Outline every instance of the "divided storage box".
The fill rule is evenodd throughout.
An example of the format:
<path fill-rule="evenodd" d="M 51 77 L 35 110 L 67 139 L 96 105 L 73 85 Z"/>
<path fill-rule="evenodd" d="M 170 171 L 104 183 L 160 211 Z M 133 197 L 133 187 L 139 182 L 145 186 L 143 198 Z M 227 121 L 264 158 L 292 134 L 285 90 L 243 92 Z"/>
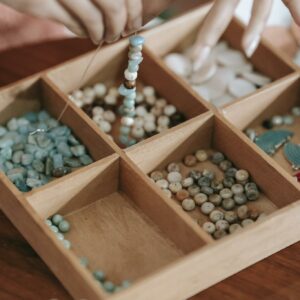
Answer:
<path fill-rule="evenodd" d="M 257 69 L 262 71 L 275 81 L 252 95 L 237 100 L 232 104 L 218 111 L 198 96 L 188 85 L 169 70 L 162 61 L 161 56 L 174 49 L 192 41 L 208 8 L 202 8 L 145 33 L 146 40 L 145 60 L 141 68 L 141 81 L 154 86 L 159 93 L 185 113 L 188 118 L 186 122 L 123 150 L 102 133 L 88 116 L 68 99 L 68 93 L 77 88 L 100 81 L 106 82 L 119 81 L 125 62 L 128 41 L 121 41 L 100 50 L 84 82 L 79 82 L 82 71 L 95 52 L 89 53 L 55 68 L 2 89 L 0 93 L 0 120 L 2 124 L 12 117 L 44 106 L 53 116 L 58 117 L 67 101 L 69 105 L 61 121 L 70 127 L 88 149 L 96 162 L 28 193 L 21 193 L 1 172 L 0 182 L 1 208 L 44 260 L 75 299 L 111 299 L 118 300 L 149 299 L 171 300 L 187 298 L 276 252 L 300 240 L 300 218 L 300 186 L 288 173 L 289 171 L 279 158 L 279 164 L 256 147 L 241 131 L 250 125 L 256 125 L 261 118 L 291 107 L 299 99 L 300 83 L 299 73 L 295 70 L 271 47 L 263 42 L 252 59 Z M 215 242 L 174 200 L 168 198 L 148 177 L 148 173 L 200 148 L 205 149 L 213 148 L 223 152 L 237 167 L 247 169 L 262 191 L 262 199 L 256 203 L 268 213 L 266 219 Z M 114 282 L 129 278 L 134 282 L 128 289 L 111 295 L 104 292 L 93 278 L 90 272 L 79 263 L 79 256 L 88 256 L 91 269 L 102 268 Z M 68 236 L 73 246 L 71 250 L 66 250 L 45 224 L 45 219 L 57 212 L 67 217 L 73 227 Z M 242 26 L 234 19 L 223 38 L 237 48 L 242 32 Z"/>

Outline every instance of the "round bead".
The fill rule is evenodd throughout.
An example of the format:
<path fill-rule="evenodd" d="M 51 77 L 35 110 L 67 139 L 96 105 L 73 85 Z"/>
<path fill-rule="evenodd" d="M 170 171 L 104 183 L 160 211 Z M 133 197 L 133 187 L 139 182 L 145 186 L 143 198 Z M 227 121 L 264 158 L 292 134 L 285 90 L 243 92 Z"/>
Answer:
<path fill-rule="evenodd" d="M 243 205 L 237 208 L 237 214 L 239 218 L 240 219 L 242 220 L 247 218 L 249 214 L 249 211 L 247 206 L 245 205 Z"/>
<path fill-rule="evenodd" d="M 70 229 L 70 225 L 68 221 L 64 220 L 60 222 L 58 226 L 59 230 L 64 233 L 67 233 Z"/>
<path fill-rule="evenodd" d="M 215 192 L 214 191 L 211 187 L 207 186 L 203 186 L 202 188 L 201 186 L 201 192 L 205 193 L 207 195 L 211 195 Z"/>
<path fill-rule="evenodd" d="M 271 120 L 271 121 L 274 127 L 275 126 L 279 126 L 283 124 L 283 118 L 281 116 L 277 115 L 275 116 L 273 116 Z"/>
<path fill-rule="evenodd" d="M 169 117 L 167 116 L 161 116 L 159 117 L 158 117 L 157 121 L 158 125 L 167 126 L 169 125 L 170 121 Z"/>
<path fill-rule="evenodd" d="M 247 190 L 246 191 L 246 196 L 249 201 L 254 201 L 258 199 L 260 194 L 258 190 L 256 189 L 249 189 Z"/>
<path fill-rule="evenodd" d="M 257 221 L 261 221 L 265 219 L 267 216 L 267 214 L 265 213 L 261 213 L 257 219 Z"/>
<path fill-rule="evenodd" d="M 251 209 L 250 211 L 249 218 L 250 218 L 255 221 L 259 216 L 259 212 L 255 209 Z"/>
<path fill-rule="evenodd" d="M 176 193 L 182 189 L 182 186 L 180 182 L 172 182 L 174 183 L 170 183 L 169 188 L 169 189 L 172 193 Z"/>
<path fill-rule="evenodd" d="M 129 40 L 131 46 L 136 47 L 141 46 L 143 45 L 145 41 L 144 37 L 143 37 L 139 35 L 134 35 L 130 37 Z"/>
<path fill-rule="evenodd" d="M 148 97 L 155 96 L 155 91 L 154 87 L 150 86 L 145 86 L 142 91 L 144 95 Z"/>
<path fill-rule="evenodd" d="M 157 181 L 163 179 L 163 177 L 164 177 L 162 172 L 160 171 L 153 171 L 150 175 L 151 178 L 155 181 Z"/>
<path fill-rule="evenodd" d="M 220 220 L 223 220 L 224 216 L 224 213 L 221 211 L 217 210 L 213 210 L 209 215 L 210 220 L 215 223 Z"/>
<path fill-rule="evenodd" d="M 124 72 L 124 77 L 125 75 L 126 80 L 131 81 L 133 81 L 137 79 L 137 72 L 130 72 L 127 68 Z"/>
<path fill-rule="evenodd" d="M 300 116 L 300 106 L 295 106 L 297 107 L 293 107 L 292 110 L 292 114 L 295 116 Z"/>
<path fill-rule="evenodd" d="M 110 105 L 116 105 L 117 103 L 117 97 L 113 95 L 108 94 L 108 95 L 105 96 L 104 99 L 105 104 Z"/>
<path fill-rule="evenodd" d="M 141 105 L 139 106 L 137 106 L 136 109 L 136 115 L 140 117 L 144 117 L 147 113 L 147 111 L 145 107 Z"/>
<path fill-rule="evenodd" d="M 230 234 L 231 234 L 243 228 L 240 226 L 241 225 L 236 223 L 231 225 L 230 224 L 229 230 Z"/>
<path fill-rule="evenodd" d="M 202 226 L 203 230 L 208 233 L 211 234 L 213 234 L 214 233 L 216 229 L 215 224 L 214 224 L 211 222 L 205 222 Z"/>
<path fill-rule="evenodd" d="M 283 117 L 283 124 L 286 125 L 292 125 L 294 122 L 294 117 L 290 115 L 287 115 Z"/>
<path fill-rule="evenodd" d="M 251 219 L 244 219 L 241 223 L 242 227 L 246 227 L 254 223 L 255 222 Z"/>
<path fill-rule="evenodd" d="M 181 182 L 182 178 L 182 175 L 178 172 L 170 172 L 167 176 L 167 178 L 170 183 L 177 182 Z"/>
<path fill-rule="evenodd" d="M 71 242 L 68 240 L 64 239 L 62 242 L 64 247 L 67 249 L 70 249 L 71 247 Z"/>
<path fill-rule="evenodd" d="M 172 194 L 170 190 L 168 189 L 162 189 L 162 190 L 167 197 L 170 198 L 172 197 Z"/>
<path fill-rule="evenodd" d="M 211 194 L 213 195 L 209 195 L 209 202 L 213 203 L 215 206 L 219 206 L 221 204 L 222 200 L 221 196 L 217 194 Z"/>
<path fill-rule="evenodd" d="M 195 154 L 195 156 L 199 162 L 203 162 L 207 160 L 208 159 L 208 155 L 206 151 L 202 150 L 198 150 Z"/>
<path fill-rule="evenodd" d="M 256 131 L 253 129 L 250 128 L 245 131 L 245 132 L 248 137 L 251 141 L 255 141 L 255 140 L 257 136 Z"/>
<path fill-rule="evenodd" d="M 236 168 L 230 168 L 225 171 L 225 176 L 228 177 L 235 177 L 237 170 Z"/>
<path fill-rule="evenodd" d="M 134 123 L 134 119 L 130 117 L 122 117 L 121 120 L 121 124 L 125 126 L 132 126 Z"/>
<path fill-rule="evenodd" d="M 219 166 L 221 170 L 225 171 L 232 167 L 232 163 L 231 162 L 227 160 L 222 160 L 224 161 L 220 162 Z"/>
<path fill-rule="evenodd" d="M 194 196 L 200 192 L 200 187 L 196 185 L 191 185 L 193 186 L 188 187 L 188 191 L 190 195 L 191 196 L 193 197 Z"/>
<path fill-rule="evenodd" d="M 224 153 L 218 152 L 214 152 L 216 153 L 213 153 L 212 157 L 212 161 L 214 164 L 218 164 L 219 165 L 225 158 L 223 154 Z"/>
<path fill-rule="evenodd" d="M 204 203 L 208 201 L 208 196 L 206 194 L 202 193 L 199 193 L 194 196 L 194 200 L 196 204 L 196 205 L 200 206 Z"/>
<path fill-rule="evenodd" d="M 140 139 L 144 137 L 145 136 L 145 132 L 143 128 L 139 127 L 133 127 L 131 131 L 132 136 L 135 138 Z"/>
<path fill-rule="evenodd" d="M 100 123 L 103 119 L 103 115 L 102 114 L 100 115 L 101 114 L 97 114 L 92 117 L 94 118 L 92 118 L 95 123 L 100 124 Z"/>
<path fill-rule="evenodd" d="M 106 121 L 102 120 L 103 121 L 100 121 L 98 125 L 99 125 L 99 127 L 103 132 L 108 133 L 111 131 L 112 127 L 110 123 Z"/>
<path fill-rule="evenodd" d="M 211 179 L 207 177 L 204 176 L 200 178 L 197 182 L 200 187 L 209 186 L 211 185 Z"/>
<path fill-rule="evenodd" d="M 181 168 L 180 169 L 180 164 L 174 162 L 170 163 L 167 167 L 167 171 L 170 172 L 180 172 Z"/>
<path fill-rule="evenodd" d="M 163 179 L 159 179 L 161 180 L 157 180 L 156 183 L 161 189 L 167 189 L 169 184 L 167 180 Z"/>
<path fill-rule="evenodd" d="M 242 194 L 244 191 L 244 187 L 240 184 L 234 184 L 233 186 L 232 184 L 231 191 L 232 191 L 234 195 Z"/>
<path fill-rule="evenodd" d="M 154 132 L 156 130 L 156 126 L 154 122 L 147 121 L 146 123 L 145 121 L 144 127 L 145 131 L 149 133 L 150 132 Z"/>
<path fill-rule="evenodd" d="M 136 117 L 134 120 L 134 126 L 137 127 L 143 127 L 144 125 L 144 119 L 141 117 Z"/>
<path fill-rule="evenodd" d="M 98 83 L 94 85 L 94 91 L 96 96 L 99 97 L 103 97 L 106 93 L 107 89 L 105 85 L 101 83 Z"/>
<path fill-rule="evenodd" d="M 234 200 L 237 205 L 242 205 L 246 203 L 247 202 L 247 198 L 245 194 L 243 192 L 242 194 L 238 194 L 234 195 Z"/>
<path fill-rule="evenodd" d="M 104 112 L 103 115 L 104 120 L 110 122 L 108 123 L 112 123 L 116 121 L 116 116 L 114 112 L 110 110 L 108 110 Z"/>
<path fill-rule="evenodd" d="M 216 230 L 213 235 L 214 238 L 216 239 L 220 239 L 226 236 L 227 235 L 226 231 L 222 230 Z"/>
<path fill-rule="evenodd" d="M 82 99 L 83 97 L 83 91 L 81 90 L 76 90 L 72 92 L 72 97 L 74 97 L 76 99 Z"/>
<path fill-rule="evenodd" d="M 95 279 L 101 282 L 103 282 L 105 279 L 105 273 L 103 271 L 97 270 L 93 272 L 93 275 Z"/>
<path fill-rule="evenodd" d="M 233 211 L 226 211 L 224 214 L 224 219 L 230 224 L 235 223 L 237 220 L 237 214 Z"/>
<path fill-rule="evenodd" d="M 182 185 L 183 187 L 187 188 L 194 184 L 194 182 L 193 178 L 189 177 L 188 177 L 184 179 L 183 178 Z"/>
<path fill-rule="evenodd" d="M 224 230 L 224 231 L 228 229 L 229 228 L 229 224 L 226 220 L 220 219 L 222 220 L 218 220 L 216 223 L 216 229 L 219 230 Z"/>
<path fill-rule="evenodd" d="M 230 177 L 225 177 L 223 181 L 223 183 L 224 187 L 231 188 L 235 182 L 234 178 Z"/>
<path fill-rule="evenodd" d="M 58 232 L 56 234 L 57 239 L 61 241 L 65 240 L 64 239 L 64 235 L 62 233 Z"/>
<path fill-rule="evenodd" d="M 184 157 L 184 164 L 189 167 L 195 166 L 197 164 L 197 160 L 195 156 L 193 155 L 188 155 Z"/>
<path fill-rule="evenodd" d="M 232 197 L 233 195 L 232 191 L 228 188 L 225 188 L 220 191 L 220 196 L 224 199 L 228 199 Z"/>
<path fill-rule="evenodd" d="M 130 128 L 130 127 L 125 126 L 121 126 L 120 129 L 120 134 L 124 136 L 130 135 L 129 134 L 131 129 Z"/>
<path fill-rule="evenodd" d="M 185 211 L 191 211 L 195 209 L 195 203 L 193 199 L 187 198 L 186 200 L 185 198 L 182 202 L 182 206 Z"/>
<path fill-rule="evenodd" d="M 156 98 L 153 96 L 147 96 L 145 100 L 146 104 L 151 105 L 149 106 L 153 106 L 155 104 Z"/>
<path fill-rule="evenodd" d="M 231 198 L 227 198 L 229 199 L 224 199 L 222 202 L 222 207 L 226 210 L 231 210 L 235 207 L 235 203 L 233 199 Z"/>
<path fill-rule="evenodd" d="M 217 181 L 213 181 L 211 184 L 211 188 L 213 189 L 215 193 L 219 193 L 224 187 L 222 183 Z"/>
<path fill-rule="evenodd" d="M 248 180 L 249 178 L 249 173 L 245 170 L 241 170 L 243 169 L 239 170 L 238 170 L 235 175 L 236 180 L 239 182 L 244 182 Z"/>
<path fill-rule="evenodd" d="M 103 108 L 99 106 L 95 106 L 94 108 L 93 106 L 92 113 L 94 116 L 97 115 L 102 115 L 104 113 L 104 109 Z"/>
<path fill-rule="evenodd" d="M 59 231 L 58 227 L 54 225 L 51 225 L 50 227 L 51 231 L 55 232 L 53 233 L 58 233 Z"/>
<path fill-rule="evenodd" d="M 187 190 L 183 189 L 179 191 L 176 193 L 176 199 L 180 201 L 182 201 L 190 196 L 189 192 Z"/>
<path fill-rule="evenodd" d="M 102 286 L 103 286 L 104 290 L 109 293 L 112 293 L 115 289 L 116 288 L 114 284 L 113 283 L 109 281 L 105 281 Z"/>
<path fill-rule="evenodd" d="M 49 228 L 52 224 L 51 220 L 47 219 L 46 221 L 45 219 L 45 224 L 49 226 Z"/>
<path fill-rule="evenodd" d="M 51 219 L 53 224 L 55 225 L 59 225 L 60 222 L 63 221 L 63 217 L 59 214 L 55 214 Z"/>
<path fill-rule="evenodd" d="M 203 176 L 209 178 L 211 180 L 213 180 L 215 176 L 215 173 L 212 171 L 205 169 L 204 169 L 202 173 Z"/>
<path fill-rule="evenodd" d="M 201 210 L 203 214 L 208 215 L 215 209 L 215 205 L 214 204 L 209 202 L 206 202 L 201 205 Z"/>
<path fill-rule="evenodd" d="M 176 111 L 176 107 L 173 105 L 169 104 L 165 106 L 164 109 L 164 113 L 166 116 L 170 116 L 174 114 Z"/>

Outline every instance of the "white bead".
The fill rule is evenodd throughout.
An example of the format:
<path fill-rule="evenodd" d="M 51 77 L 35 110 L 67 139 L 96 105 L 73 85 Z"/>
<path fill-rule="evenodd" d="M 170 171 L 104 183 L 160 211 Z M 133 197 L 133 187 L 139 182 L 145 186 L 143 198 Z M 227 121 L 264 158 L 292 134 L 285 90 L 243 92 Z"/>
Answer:
<path fill-rule="evenodd" d="M 81 99 L 74 99 L 74 101 L 73 101 L 76 106 L 80 108 L 82 107 L 84 103 L 83 102 Z"/>
<path fill-rule="evenodd" d="M 92 110 L 93 115 L 102 115 L 104 111 L 104 109 L 103 108 L 99 106 L 95 106 Z"/>
<path fill-rule="evenodd" d="M 165 62 L 170 69 L 179 75 L 185 77 L 191 74 L 192 68 L 191 62 L 184 56 L 180 54 L 174 53 L 169 53 L 164 59 Z"/>
<path fill-rule="evenodd" d="M 110 123 L 104 120 L 103 120 L 99 122 L 99 126 L 102 131 L 106 133 L 109 133 L 111 131 L 111 127 L 112 128 Z"/>
<path fill-rule="evenodd" d="M 167 101 L 165 99 L 161 98 L 159 100 L 158 98 L 155 104 L 156 107 L 164 108 L 167 104 Z"/>
<path fill-rule="evenodd" d="M 122 117 L 121 120 L 121 124 L 125 126 L 132 126 L 134 123 L 134 119 L 130 117 Z"/>
<path fill-rule="evenodd" d="M 194 181 L 193 178 L 189 177 L 188 177 L 184 179 L 183 178 L 182 185 L 182 186 L 186 188 L 192 185 L 193 185 Z"/>
<path fill-rule="evenodd" d="M 93 98 L 94 100 L 95 96 L 95 92 L 94 89 L 90 87 L 86 87 L 83 91 L 83 94 L 84 98 L 86 97 Z"/>
<path fill-rule="evenodd" d="M 107 90 L 106 86 L 102 83 L 98 83 L 94 85 L 94 91 L 96 96 L 99 97 L 103 97 L 105 95 Z"/>
<path fill-rule="evenodd" d="M 172 196 L 172 194 L 170 190 L 168 189 L 162 189 L 162 190 L 168 198 L 171 198 Z"/>
<path fill-rule="evenodd" d="M 133 127 L 131 133 L 131 135 L 135 138 L 139 139 L 144 137 L 145 133 L 144 129 L 141 127 Z"/>
<path fill-rule="evenodd" d="M 156 129 L 158 132 L 163 132 L 167 130 L 168 128 L 168 126 L 158 125 Z"/>
<path fill-rule="evenodd" d="M 156 100 L 155 96 L 146 96 L 146 103 L 152 106 L 155 104 Z"/>
<path fill-rule="evenodd" d="M 182 177 L 181 173 L 177 172 L 171 172 L 167 175 L 167 179 L 170 183 L 181 182 L 182 178 Z"/>
<path fill-rule="evenodd" d="M 116 121 L 116 116 L 114 112 L 110 110 L 108 110 L 104 112 L 103 115 L 104 120 L 109 121 L 107 122 L 112 123 Z"/>
<path fill-rule="evenodd" d="M 167 189 L 169 184 L 167 180 L 163 179 L 161 179 L 157 181 L 156 180 L 156 184 L 162 189 Z"/>
<path fill-rule="evenodd" d="M 182 203 L 182 208 L 187 211 L 190 211 L 194 210 L 196 205 L 195 204 L 194 200 L 189 198 L 185 199 L 184 199 Z"/>
<path fill-rule="evenodd" d="M 142 117 L 138 117 L 136 118 L 135 118 L 134 122 L 134 126 L 137 127 L 143 127 L 144 125 L 144 119 Z"/>
<path fill-rule="evenodd" d="M 150 86 L 145 86 L 143 89 L 143 94 L 147 97 L 155 96 L 155 91 L 154 87 Z"/>
<path fill-rule="evenodd" d="M 135 98 L 136 103 L 140 103 L 144 101 L 144 95 L 142 93 L 138 92 L 136 94 L 136 100 Z"/>
<path fill-rule="evenodd" d="M 126 79 L 127 80 L 132 81 L 137 79 L 137 72 L 129 72 L 129 71 L 127 68 L 124 73 L 124 75 Z"/>
<path fill-rule="evenodd" d="M 83 94 L 82 90 L 75 90 L 74 92 L 73 90 L 72 96 L 76 99 L 82 99 L 83 95 Z"/>
<path fill-rule="evenodd" d="M 117 97 L 113 95 L 109 94 L 104 97 L 104 102 L 109 105 L 116 105 L 117 103 Z"/>
<path fill-rule="evenodd" d="M 119 95 L 118 89 L 115 87 L 111 87 L 108 92 L 108 95 L 115 96 L 113 97 L 118 97 Z"/>
<path fill-rule="evenodd" d="M 152 107 L 150 111 L 151 113 L 152 114 L 157 117 L 161 116 L 162 114 L 162 108 L 154 106 L 155 107 Z"/>
<path fill-rule="evenodd" d="M 94 102 L 94 98 L 86 96 L 84 96 L 82 102 L 83 100 L 83 103 L 88 105 L 93 103 Z"/>
<path fill-rule="evenodd" d="M 163 116 L 165 115 L 161 116 L 160 116 L 157 121 L 158 125 L 164 126 L 168 126 L 170 122 L 170 120 L 168 116 Z"/>
<path fill-rule="evenodd" d="M 103 121 L 103 115 L 97 114 L 99 115 L 94 115 L 93 117 L 93 121 L 97 123 L 98 124 L 100 124 L 100 121 Z"/>
<path fill-rule="evenodd" d="M 150 113 L 148 113 L 144 115 L 144 118 L 145 122 L 155 122 L 155 116 L 152 114 Z"/>
<path fill-rule="evenodd" d="M 144 117 L 147 113 L 147 111 L 145 107 L 140 105 L 141 106 L 137 106 L 136 109 L 136 115 L 140 117 Z"/>
<path fill-rule="evenodd" d="M 182 186 L 180 182 L 174 182 L 169 184 L 169 189 L 172 193 L 176 193 L 182 189 Z"/>
<path fill-rule="evenodd" d="M 173 115 L 176 111 L 176 107 L 173 105 L 169 105 L 171 104 L 167 105 L 166 105 L 164 109 L 164 111 L 165 115 L 169 116 Z"/>
<path fill-rule="evenodd" d="M 147 121 L 146 123 L 145 121 L 144 128 L 146 132 L 152 132 L 156 130 L 156 126 L 154 122 Z"/>

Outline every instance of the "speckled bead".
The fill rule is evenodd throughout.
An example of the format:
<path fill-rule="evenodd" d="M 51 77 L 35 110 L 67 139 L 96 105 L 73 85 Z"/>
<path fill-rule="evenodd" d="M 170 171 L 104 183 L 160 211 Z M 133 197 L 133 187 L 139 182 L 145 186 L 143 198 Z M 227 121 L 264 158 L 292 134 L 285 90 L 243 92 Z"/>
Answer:
<path fill-rule="evenodd" d="M 229 227 L 229 223 L 225 220 L 221 219 L 217 221 L 216 224 L 216 229 L 219 230 L 224 230 L 224 231 L 228 229 Z"/>
<path fill-rule="evenodd" d="M 202 193 L 199 193 L 194 196 L 194 200 L 196 204 L 196 205 L 200 206 L 204 203 L 208 201 L 208 196 L 206 194 Z"/>
<path fill-rule="evenodd" d="M 213 195 L 209 195 L 209 202 L 213 203 L 215 206 L 219 206 L 221 204 L 222 200 L 221 196 L 217 194 L 211 194 Z"/>
<path fill-rule="evenodd" d="M 181 182 L 182 178 L 182 177 L 181 173 L 177 172 L 170 172 L 167 176 L 167 180 L 171 183 L 177 182 Z"/>
<path fill-rule="evenodd" d="M 159 179 L 161 180 L 157 180 L 156 183 L 161 189 L 167 189 L 169 185 L 168 181 L 164 179 Z"/>
<path fill-rule="evenodd" d="M 246 203 L 247 203 L 247 198 L 245 194 L 243 193 L 239 194 L 234 195 L 234 198 L 233 198 L 236 204 L 238 205 L 242 205 Z"/>
<path fill-rule="evenodd" d="M 169 188 L 169 189 L 172 193 L 176 193 L 182 189 L 182 186 L 180 182 L 172 182 L 174 183 L 170 183 Z"/>
<path fill-rule="evenodd" d="M 222 205 L 223 209 L 228 210 L 226 211 L 232 210 L 235 206 L 235 201 L 231 198 L 226 198 L 228 199 L 224 199 L 222 202 Z"/>
<path fill-rule="evenodd" d="M 242 170 L 238 170 L 235 175 L 235 177 L 237 181 L 237 182 L 241 182 L 241 183 L 245 182 L 249 179 L 249 175 L 248 171 L 244 170 L 240 169 Z"/>
<path fill-rule="evenodd" d="M 104 282 L 105 278 L 105 273 L 103 271 L 97 270 L 93 272 L 93 275 L 95 279 L 101 282 Z"/>
<path fill-rule="evenodd" d="M 244 220 L 244 219 L 248 218 L 249 214 L 249 211 L 247 206 L 245 205 L 243 205 L 237 208 L 237 215 L 240 220 Z"/>
<path fill-rule="evenodd" d="M 235 168 L 230 168 L 225 171 L 225 176 L 228 177 L 234 177 L 234 179 L 237 171 L 237 169 Z"/>
<path fill-rule="evenodd" d="M 182 202 L 182 208 L 186 211 L 190 211 L 194 210 L 196 205 L 195 206 L 195 201 L 193 199 L 189 198 L 185 199 Z"/>
<path fill-rule="evenodd" d="M 195 156 L 193 155 L 189 155 L 185 156 L 183 161 L 186 166 L 189 167 L 195 166 L 197 164 L 197 160 Z"/>
<path fill-rule="evenodd" d="M 182 180 L 182 186 L 185 188 L 187 188 L 193 185 L 194 183 L 194 181 L 192 177 L 188 177 Z"/>
<path fill-rule="evenodd" d="M 231 191 L 232 191 L 234 195 L 242 194 L 244 192 L 244 188 L 243 185 L 239 184 L 235 184 L 231 186 Z"/>
<path fill-rule="evenodd" d="M 194 196 L 200 192 L 200 187 L 196 185 L 191 185 L 193 186 L 188 187 L 188 191 L 190 195 L 191 196 L 193 197 Z"/>
<path fill-rule="evenodd" d="M 179 191 L 176 193 L 176 198 L 178 201 L 182 201 L 190 196 L 189 192 L 187 190 L 183 189 Z"/>
<path fill-rule="evenodd" d="M 238 230 L 242 229 L 241 225 L 236 223 L 235 224 L 231 224 L 229 228 L 229 233 L 232 234 L 235 232 L 240 231 Z"/>
<path fill-rule="evenodd" d="M 222 183 L 218 181 L 214 180 L 216 181 L 214 181 L 211 183 L 211 187 L 214 191 L 215 193 L 219 193 L 224 187 Z"/>
<path fill-rule="evenodd" d="M 202 226 L 203 230 L 208 233 L 211 234 L 213 234 L 214 233 L 216 229 L 215 224 L 214 224 L 211 222 L 205 222 Z"/>
<path fill-rule="evenodd" d="M 206 151 L 202 150 L 198 150 L 197 152 L 196 150 L 195 156 L 199 162 L 203 162 L 207 160 L 208 159 L 208 155 Z"/>
<path fill-rule="evenodd" d="M 213 233 L 213 237 L 218 240 L 219 239 L 220 239 L 226 236 L 227 234 L 225 230 L 217 230 Z"/>
<path fill-rule="evenodd" d="M 254 201 L 258 199 L 260 195 L 259 191 L 256 189 L 248 189 L 246 192 L 246 196 L 249 201 Z"/>
<path fill-rule="evenodd" d="M 201 205 L 201 210 L 203 214 L 208 215 L 215 209 L 215 205 L 213 203 L 209 202 L 206 202 Z"/>
<path fill-rule="evenodd" d="M 209 187 L 211 184 L 211 179 L 207 177 L 204 176 L 200 178 L 197 182 L 200 187 L 205 187 L 203 186 Z"/>
<path fill-rule="evenodd" d="M 219 152 L 215 152 L 212 154 L 212 158 L 211 159 L 213 163 L 219 165 L 225 158 L 223 154 L 224 153 Z"/>
<path fill-rule="evenodd" d="M 224 160 L 220 162 L 219 166 L 221 170 L 225 171 L 232 167 L 232 162 L 231 162 L 228 160 Z"/>
<path fill-rule="evenodd" d="M 189 172 L 189 176 L 193 178 L 195 182 L 196 181 L 197 181 L 201 178 L 202 174 L 200 171 L 196 170 L 193 170 Z"/>
<path fill-rule="evenodd" d="M 224 219 L 230 224 L 237 222 L 237 218 L 238 220 L 236 212 L 232 211 L 226 211 L 224 214 Z"/>
<path fill-rule="evenodd" d="M 167 171 L 170 172 L 180 172 L 181 170 L 180 164 L 173 162 L 171 163 L 167 166 Z"/>
<path fill-rule="evenodd" d="M 205 169 L 202 171 L 202 175 L 205 177 L 210 178 L 208 179 L 213 180 L 215 177 L 215 173 L 213 171 L 206 169 Z"/>
<path fill-rule="evenodd" d="M 244 219 L 241 223 L 242 227 L 246 227 L 254 223 L 255 222 L 251 219 Z"/>
<path fill-rule="evenodd" d="M 155 181 L 157 181 L 163 179 L 163 177 L 164 177 L 162 172 L 160 171 L 153 171 L 150 175 L 151 178 Z"/>
<path fill-rule="evenodd" d="M 222 211 L 218 210 L 213 210 L 209 215 L 210 220 L 215 223 L 220 220 L 223 220 L 224 218 L 224 213 Z"/>
<path fill-rule="evenodd" d="M 172 192 L 168 189 L 162 189 L 162 190 L 167 197 L 170 198 L 172 197 Z"/>
<path fill-rule="evenodd" d="M 234 178 L 230 177 L 225 177 L 223 180 L 223 186 L 227 188 L 231 188 L 235 183 L 235 182 Z"/>
<path fill-rule="evenodd" d="M 225 188 L 221 190 L 219 194 L 220 194 L 220 196 L 224 199 L 228 199 L 232 197 L 233 195 L 232 191 L 228 188 Z"/>

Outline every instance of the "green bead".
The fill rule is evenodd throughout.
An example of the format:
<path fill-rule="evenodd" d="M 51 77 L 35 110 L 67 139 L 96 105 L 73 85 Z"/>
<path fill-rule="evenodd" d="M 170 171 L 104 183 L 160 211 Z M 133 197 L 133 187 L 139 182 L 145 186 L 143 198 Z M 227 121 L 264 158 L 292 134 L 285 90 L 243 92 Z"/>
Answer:
<path fill-rule="evenodd" d="M 1 148 L 0 155 L 1 157 L 7 160 L 10 160 L 12 157 L 12 149 L 11 147 L 7 147 L 2 149 Z"/>
<path fill-rule="evenodd" d="M 24 175 L 25 169 L 23 168 L 13 168 L 15 169 L 8 170 L 6 174 L 11 181 L 14 182 L 18 180 L 24 180 L 24 177 L 25 173 Z"/>
<path fill-rule="evenodd" d="M 94 278 L 99 281 L 102 282 L 105 280 L 105 273 L 99 270 L 95 271 L 93 273 Z"/>
<path fill-rule="evenodd" d="M 18 123 L 16 118 L 12 118 L 9 122 L 8 120 L 7 127 L 9 131 L 16 131 L 18 128 Z"/>
<path fill-rule="evenodd" d="M 53 224 L 58 226 L 64 219 L 63 218 L 60 214 L 56 214 L 52 216 L 51 221 L 52 219 Z"/>
<path fill-rule="evenodd" d="M 21 162 L 22 154 L 23 156 L 24 152 L 20 150 L 16 151 L 15 151 L 12 156 L 12 160 L 15 164 L 16 163 L 20 164 Z"/>
<path fill-rule="evenodd" d="M 31 188 L 36 188 L 42 186 L 42 184 L 41 180 L 32 178 L 27 178 L 26 181 L 27 186 Z"/>
<path fill-rule="evenodd" d="M 58 226 L 59 230 L 64 233 L 67 233 L 70 229 L 70 225 L 68 221 L 64 220 L 60 222 Z"/>
<path fill-rule="evenodd" d="M 33 170 L 28 170 L 27 172 L 27 176 L 28 178 L 39 179 L 39 173 L 37 171 Z"/>
<path fill-rule="evenodd" d="M 82 164 L 85 165 L 85 166 L 90 164 L 93 163 L 93 159 L 87 154 L 85 154 L 79 157 L 79 158 Z"/>
<path fill-rule="evenodd" d="M 19 179 L 14 182 L 17 188 L 22 192 L 26 192 L 30 191 L 30 189 L 27 185 L 24 180 L 19 180 Z"/>
<path fill-rule="evenodd" d="M 39 134 L 38 136 L 37 134 L 36 140 L 39 147 L 43 148 L 47 148 L 51 143 L 51 138 L 50 140 L 46 134 Z"/>
<path fill-rule="evenodd" d="M 45 168 L 45 167 L 44 163 L 40 160 L 37 159 L 33 161 L 32 166 L 36 171 L 40 173 L 44 172 Z"/>
<path fill-rule="evenodd" d="M 109 281 L 105 281 L 102 286 L 103 286 L 103 287 L 105 290 L 106 291 L 109 293 L 110 293 L 114 292 L 115 288 L 116 288 L 114 284 L 113 283 Z"/>
<path fill-rule="evenodd" d="M 66 142 L 61 142 L 57 144 L 57 151 L 60 153 L 65 157 L 71 157 L 73 156 L 72 154 L 72 150 L 71 152 L 70 148 Z"/>
<path fill-rule="evenodd" d="M 77 168 L 81 166 L 81 161 L 79 159 L 73 158 L 69 158 L 68 157 L 64 158 L 64 160 L 65 165 L 67 165 L 69 167 L 73 168 Z"/>

